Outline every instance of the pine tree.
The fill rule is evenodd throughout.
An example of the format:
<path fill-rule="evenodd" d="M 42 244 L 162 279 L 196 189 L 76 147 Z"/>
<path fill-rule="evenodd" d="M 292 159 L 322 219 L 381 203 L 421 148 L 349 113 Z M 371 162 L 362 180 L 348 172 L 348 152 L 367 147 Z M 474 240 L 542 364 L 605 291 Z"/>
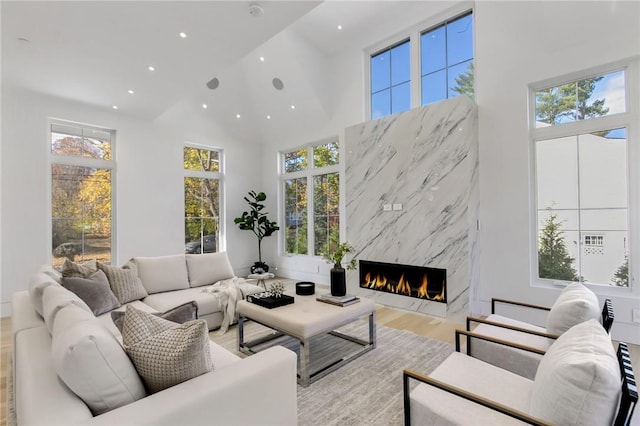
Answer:
<path fill-rule="evenodd" d="M 474 63 L 470 62 L 468 67 L 466 71 L 455 78 L 456 85 L 451 89 L 459 94 L 465 94 L 473 99 L 474 97 Z"/>
<path fill-rule="evenodd" d="M 629 261 L 628 256 L 625 256 L 624 261 L 620 267 L 616 271 L 612 280 L 613 285 L 623 287 L 628 287 L 629 283 L 628 278 L 628 273 Z"/>
<path fill-rule="evenodd" d="M 577 273 L 572 264 L 575 259 L 570 256 L 566 247 L 563 234 L 561 227 L 562 225 L 555 214 L 551 214 L 547 220 L 544 227 L 541 232 L 540 237 L 538 254 L 539 270 L 539 277 L 551 279 L 571 281 L 578 281 Z"/>

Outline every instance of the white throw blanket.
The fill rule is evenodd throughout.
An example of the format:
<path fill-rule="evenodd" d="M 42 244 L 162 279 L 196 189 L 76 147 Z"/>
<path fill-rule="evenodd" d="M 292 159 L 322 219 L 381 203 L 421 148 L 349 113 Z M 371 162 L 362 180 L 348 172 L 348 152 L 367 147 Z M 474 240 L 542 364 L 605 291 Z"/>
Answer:
<path fill-rule="evenodd" d="M 244 296 L 244 293 L 240 287 L 240 284 L 246 282 L 246 280 L 236 277 L 219 281 L 210 286 L 206 287 L 201 291 L 212 294 L 215 297 L 217 297 L 219 303 L 222 308 L 223 318 L 222 324 L 216 334 L 218 335 L 222 335 L 226 333 L 230 325 L 236 318 L 236 306 L 238 299 L 242 300 Z"/>

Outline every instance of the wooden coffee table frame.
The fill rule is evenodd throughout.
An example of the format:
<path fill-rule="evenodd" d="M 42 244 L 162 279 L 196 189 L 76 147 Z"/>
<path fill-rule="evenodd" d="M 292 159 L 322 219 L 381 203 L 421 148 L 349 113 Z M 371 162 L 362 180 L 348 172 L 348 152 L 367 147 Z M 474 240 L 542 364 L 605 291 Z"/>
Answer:
<path fill-rule="evenodd" d="M 355 321 L 361 318 L 361 316 L 351 319 L 338 325 L 334 325 L 330 329 L 319 332 L 307 338 L 297 336 L 266 323 L 256 320 L 247 316 L 239 315 L 238 322 L 237 333 L 238 351 L 251 355 L 257 353 L 252 348 L 258 345 L 275 339 L 282 336 L 286 335 L 298 340 L 300 346 L 299 361 L 298 382 L 301 386 L 305 387 L 323 377 L 347 363 L 357 358 L 367 352 L 375 348 L 376 344 L 375 310 L 368 315 L 369 337 L 368 341 L 346 334 L 335 329 Z M 310 341 L 312 338 L 325 333 L 353 342 L 362 346 L 358 350 L 340 358 L 326 366 L 314 372 L 310 372 Z M 274 331 L 265 336 L 253 340 L 248 342 L 244 342 L 244 322 L 249 319 Z"/>

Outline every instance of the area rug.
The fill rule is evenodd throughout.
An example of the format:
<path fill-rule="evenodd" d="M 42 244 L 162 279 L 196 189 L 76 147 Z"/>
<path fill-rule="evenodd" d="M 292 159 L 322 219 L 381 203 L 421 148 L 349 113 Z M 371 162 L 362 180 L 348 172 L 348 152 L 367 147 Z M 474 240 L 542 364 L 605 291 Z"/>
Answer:
<path fill-rule="evenodd" d="M 298 421 L 300 425 L 402 425 L 403 419 L 402 370 L 409 369 L 426 374 L 434 370 L 454 349 L 452 345 L 435 340 L 419 336 L 413 333 L 377 325 L 377 344 L 376 348 L 334 371 L 305 388 L 298 386 Z M 315 354 L 321 363 L 326 348 L 332 353 L 350 349 L 346 347 L 336 350 L 336 340 L 323 338 L 311 343 L 312 362 Z M 236 354 L 236 326 L 232 326 L 227 334 L 220 336 L 211 335 L 212 340 Z M 368 325 L 366 321 L 358 321 L 340 329 L 341 331 L 363 337 L 367 336 Z M 256 323 L 248 322 L 245 328 L 245 340 L 250 340 L 264 333 L 266 329 Z M 297 347 L 293 339 L 283 338 L 278 343 L 295 351 Z"/>

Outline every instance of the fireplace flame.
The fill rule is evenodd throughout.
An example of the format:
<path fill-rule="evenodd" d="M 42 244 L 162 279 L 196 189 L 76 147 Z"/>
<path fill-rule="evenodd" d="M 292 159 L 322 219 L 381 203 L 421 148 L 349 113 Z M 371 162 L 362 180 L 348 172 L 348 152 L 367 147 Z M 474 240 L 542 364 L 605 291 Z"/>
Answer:
<path fill-rule="evenodd" d="M 412 296 L 412 290 L 410 282 L 405 277 L 403 273 L 395 286 L 392 281 L 388 280 L 386 276 L 378 274 L 372 276 L 371 272 L 366 273 L 364 278 L 365 282 L 361 284 L 361 287 L 385 291 L 408 296 Z M 443 284 L 440 293 L 432 297 L 428 296 L 428 288 L 429 284 L 426 272 L 422 278 L 421 284 L 416 288 L 417 297 L 435 301 L 445 301 L 445 288 Z"/>

